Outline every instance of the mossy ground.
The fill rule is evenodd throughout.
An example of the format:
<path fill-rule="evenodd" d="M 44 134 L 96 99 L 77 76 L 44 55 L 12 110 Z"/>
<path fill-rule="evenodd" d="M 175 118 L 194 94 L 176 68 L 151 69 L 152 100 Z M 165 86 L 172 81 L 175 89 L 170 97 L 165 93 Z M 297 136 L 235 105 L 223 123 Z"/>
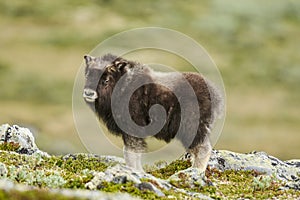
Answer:
<path fill-rule="evenodd" d="M 52 188 L 66 188 L 75 189 L 77 188 L 84 189 L 86 183 L 90 181 L 93 177 L 93 172 L 98 172 L 103 171 L 109 166 L 98 158 L 82 154 L 67 157 L 59 156 L 43 157 L 37 154 L 31 156 L 19 154 L 15 152 L 3 151 L 12 149 L 11 145 L 16 146 L 13 144 L 4 144 L 0 146 L 0 162 L 6 165 L 8 171 L 6 177 L 16 183 L 22 183 L 36 187 L 36 189 L 26 193 L 14 191 L 16 192 L 0 190 L 0 199 L 63 199 L 63 196 L 46 193 L 47 189 Z M 274 198 L 279 199 L 300 198 L 300 191 L 281 189 L 284 183 L 280 182 L 273 176 L 269 176 L 253 171 L 237 171 L 229 170 L 222 172 L 210 167 L 206 170 L 207 186 L 198 186 L 196 185 L 192 187 L 184 181 L 174 182 L 170 182 L 173 186 L 184 189 L 187 191 L 201 193 L 216 199 L 222 199 L 226 198 L 231 199 L 243 198 L 256 199 L 270 199 Z M 189 196 L 185 194 L 176 192 L 172 190 L 167 191 L 160 188 L 166 197 L 159 197 L 153 192 L 146 190 L 139 190 L 135 184 L 130 182 L 119 184 L 105 182 L 97 189 L 106 192 L 123 192 L 146 199 L 181 199 Z M 178 171 L 186 169 L 192 165 L 189 161 L 177 160 L 163 168 L 150 171 L 148 172 L 157 178 L 166 179 Z M 141 180 L 146 182 L 150 182 L 155 185 L 155 181 L 151 180 Z M 64 199 L 72 199 L 68 197 Z"/>
<path fill-rule="evenodd" d="M 19 149 L 20 145 L 16 143 L 10 142 L 11 143 L 3 142 L 0 146 L 0 150 L 11 151 L 17 151 Z"/>
<path fill-rule="evenodd" d="M 250 171 L 241 171 L 227 170 L 222 172 L 214 168 L 208 167 L 206 171 L 207 182 L 207 186 L 201 187 L 192 187 L 184 181 L 180 182 L 171 182 L 174 186 L 179 188 L 183 188 L 192 192 L 198 192 L 206 195 L 216 199 L 222 199 L 226 198 L 233 199 L 241 198 L 256 199 L 270 199 L 274 198 L 278 199 L 299 198 L 300 196 L 300 191 L 282 189 L 283 183 L 278 180 L 273 176 L 267 176 L 254 170 Z M 164 168 L 148 172 L 159 178 L 166 179 L 178 171 L 186 169 L 192 165 L 189 161 L 181 160 L 176 160 L 168 165 Z"/>
<path fill-rule="evenodd" d="M 191 166 L 191 162 L 187 160 L 176 160 L 170 163 L 170 164 L 163 168 L 151 171 L 149 171 L 147 172 L 158 178 L 165 179 L 169 178 L 170 176 L 179 171 L 182 170 L 186 169 Z"/>
<path fill-rule="evenodd" d="M 4 190 L 0 190 L 0 200 L 82 200 L 81 198 L 73 197 L 66 197 L 60 194 L 52 194 L 45 190 L 37 189 L 36 190 L 24 191 L 23 192 L 19 191 L 11 191 L 9 192 Z"/>
<path fill-rule="evenodd" d="M 227 170 L 223 172 L 213 169 L 208 168 L 206 174 L 208 181 L 212 182 L 216 186 L 212 186 L 198 187 L 197 191 L 208 195 L 214 198 L 219 199 L 227 198 L 234 199 L 240 198 L 253 199 L 270 199 L 274 198 L 279 199 L 286 199 L 300 195 L 300 191 L 290 190 L 282 190 L 283 183 L 275 178 L 275 176 L 268 176 L 264 174 L 259 173 L 253 170 L 251 171 L 241 171 Z"/>
<path fill-rule="evenodd" d="M 16 153 L 8 150 L 17 150 L 16 145 L 4 143 L 0 145 L 0 162 L 6 165 L 8 169 L 7 177 L 10 179 L 19 183 L 24 183 L 35 186 L 42 187 L 48 187 L 50 183 L 50 187 L 67 188 L 82 188 L 83 190 L 85 184 L 93 178 L 92 171 L 104 171 L 107 167 L 107 165 L 99 160 L 99 158 L 87 157 L 83 155 L 78 155 L 75 157 L 63 158 L 63 156 L 55 156 L 47 157 L 37 154 L 30 156 Z"/>

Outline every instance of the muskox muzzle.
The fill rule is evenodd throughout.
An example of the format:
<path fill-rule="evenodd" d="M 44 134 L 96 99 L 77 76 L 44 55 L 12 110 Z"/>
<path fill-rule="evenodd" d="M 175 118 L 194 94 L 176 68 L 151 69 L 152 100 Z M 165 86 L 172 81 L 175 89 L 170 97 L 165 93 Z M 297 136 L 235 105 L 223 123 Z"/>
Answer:
<path fill-rule="evenodd" d="M 95 101 L 98 97 L 97 92 L 91 89 L 84 89 L 83 94 L 83 98 L 84 98 L 86 102 L 95 102 Z"/>

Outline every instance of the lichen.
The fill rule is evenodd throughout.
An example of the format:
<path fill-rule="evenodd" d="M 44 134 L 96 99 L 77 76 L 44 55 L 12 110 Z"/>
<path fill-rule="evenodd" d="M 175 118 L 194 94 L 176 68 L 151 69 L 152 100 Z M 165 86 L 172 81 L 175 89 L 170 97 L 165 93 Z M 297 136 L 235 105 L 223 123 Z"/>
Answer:
<path fill-rule="evenodd" d="M 148 182 L 160 189 L 166 196 L 158 196 L 155 192 L 148 190 L 140 190 L 135 183 L 128 181 L 126 183 L 118 184 L 111 182 L 103 182 L 96 190 L 113 193 L 118 192 L 127 193 L 131 195 L 146 199 L 187 199 L 192 198 L 194 194 L 203 194 L 216 199 L 236 199 L 240 198 L 257 199 L 273 198 L 278 199 L 295 199 L 300 197 L 300 191 L 291 189 L 283 189 L 285 183 L 277 179 L 275 175 L 263 173 L 253 170 L 229 170 L 221 171 L 215 168 L 208 167 L 206 171 L 206 180 L 205 185 L 195 183 L 191 185 L 184 181 L 188 171 L 184 170 L 191 166 L 190 161 L 182 160 L 177 160 L 162 168 L 149 171 L 150 174 L 165 181 L 169 181 L 174 187 L 167 190 L 160 187 L 155 180 L 146 178 L 139 181 L 144 182 Z M 50 199 L 46 197 L 43 198 L 43 191 L 53 188 L 67 188 L 74 189 L 78 188 L 85 189 L 85 184 L 92 180 L 97 172 L 102 172 L 106 170 L 108 166 L 115 165 L 111 163 L 103 161 L 103 158 L 82 154 L 67 156 L 53 156 L 49 157 L 38 154 L 29 155 L 21 154 L 11 151 L 0 151 L 0 160 L 3 177 L 8 179 L 16 183 L 21 183 L 36 187 L 41 189 L 24 193 L 16 192 L 9 193 L 6 191 L 0 191 L 0 199 L 8 199 L 9 194 L 16 199 L 32 199 L 29 197 L 41 199 Z M 168 179 L 177 172 L 181 179 L 175 180 Z M 64 197 L 50 195 L 52 199 L 59 199 Z"/>
<path fill-rule="evenodd" d="M 26 183 L 26 184 L 40 187 L 59 188 L 84 188 L 84 185 L 93 178 L 93 171 L 103 171 L 107 168 L 106 164 L 101 162 L 96 158 L 89 158 L 82 155 L 74 158 L 65 159 L 61 156 L 41 157 L 39 154 L 30 156 L 28 155 L 18 154 L 13 152 L 1 151 L 0 154 L 0 162 L 6 165 L 8 169 L 8 179 L 12 180 L 18 183 Z"/>
<path fill-rule="evenodd" d="M 249 171 L 245 170 L 227 170 L 223 172 L 219 171 L 215 169 L 208 168 L 206 172 L 207 179 L 212 183 L 206 186 L 197 188 L 192 188 L 192 190 L 205 194 L 213 198 L 220 199 L 226 198 L 233 199 L 241 198 L 258 199 L 274 198 L 281 199 L 286 199 L 291 197 L 300 196 L 300 191 L 292 190 L 290 189 L 282 190 L 281 187 L 283 183 L 275 178 L 275 176 L 271 176 L 263 174 L 253 170 Z"/>
<path fill-rule="evenodd" d="M 64 179 L 58 171 L 54 171 L 49 169 L 39 170 L 27 170 L 23 167 L 21 167 L 9 166 L 8 169 L 9 173 L 8 174 L 8 178 L 15 181 L 19 183 L 25 183 L 29 185 L 32 185 L 41 187 L 58 188 L 66 183 L 65 179 Z"/>
<path fill-rule="evenodd" d="M 216 199 L 235 199 L 240 198 L 259 199 L 274 198 L 279 199 L 300 198 L 300 191 L 295 190 L 291 189 L 281 189 L 284 183 L 276 178 L 275 175 L 269 175 L 253 170 L 230 170 L 220 171 L 214 168 L 207 167 L 206 174 L 207 180 L 205 186 L 198 185 L 196 184 L 193 186 L 189 184 L 185 181 L 184 177 L 182 177 L 181 181 L 175 180 L 170 180 L 170 182 L 173 186 L 192 192 L 201 193 Z M 181 160 L 177 160 L 164 168 L 150 172 L 153 175 L 159 178 L 168 178 L 177 171 L 185 169 L 189 167 L 190 163 L 186 161 Z"/>

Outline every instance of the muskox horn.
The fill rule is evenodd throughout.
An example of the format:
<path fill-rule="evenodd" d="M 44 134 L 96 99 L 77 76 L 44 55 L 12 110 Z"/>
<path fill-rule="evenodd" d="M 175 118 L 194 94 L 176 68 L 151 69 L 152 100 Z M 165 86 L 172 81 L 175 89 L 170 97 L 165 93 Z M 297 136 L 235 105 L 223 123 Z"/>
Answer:
<path fill-rule="evenodd" d="M 95 57 L 88 55 L 84 55 L 84 58 L 87 65 L 92 61 Z"/>

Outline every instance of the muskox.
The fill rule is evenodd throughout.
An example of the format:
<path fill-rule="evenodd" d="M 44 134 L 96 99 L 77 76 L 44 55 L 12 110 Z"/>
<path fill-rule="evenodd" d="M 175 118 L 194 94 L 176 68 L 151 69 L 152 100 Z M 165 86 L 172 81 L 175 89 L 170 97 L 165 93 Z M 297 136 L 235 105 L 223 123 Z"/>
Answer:
<path fill-rule="evenodd" d="M 176 138 L 180 140 L 182 144 L 191 155 L 193 162 L 192 167 L 198 168 L 201 171 L 205 171 L 212 149 L 209 137 L 210 131 L 216 118 L 222 114 L 223 110 L 223 97 L 213 84 L 201 75 L 197 73 L 182 73 L 168 72 L 156 72 L 148 66 L 110 54 L 107 54 L 101 57 L 84 56 L 85 64 L 85 84 L 83 93 L 83 97 L 87 104 L 91 107 L 98 117 L 107 127 L 110 132 L 114 134 L 122 137 L 124 144 L 123 154 L 127 165 L 137 170 L 142 171 L 141 157 L 142 153 L 146 151 L 147 147 L 145 140 L 149 135 L 132 127 L 125 121 L 120 128 L 120 121 L 124 120 L 124 116 L 120 114 L 129 112 L 129 120 L 133 121 L 135 125 L 142 128 L 141 130 L 150 130 L 143 128 L 159 122 L 160 113 L 155 113 L 151 115 L 151 107 L 158 105 L 163 106 L 165 112 L 161 114 L 164 119 L 163 124 L 157 132 L 149 134 L 152 136 L 167 143 Z M 133 89 L 132 94 L 130 92 L 131 83 L 139 79 L 143 84 Z M 185 81 L 191 87 L 192 92 L 188 93 L 186 88 L 183 86 Z M 113 113 L 114 105 L 121 105 L 118 109 L 119 115 Z M 130 98 L 127 103 L 125 96 L 129 91 L 130 95 Z M 112 97 L 118 102 L 117 104 L 112 103 Z M 188 113 L 184 116 L 183 120 L 183 113 Z M 181 133 L 178 134 L 180 128 Z"/>

